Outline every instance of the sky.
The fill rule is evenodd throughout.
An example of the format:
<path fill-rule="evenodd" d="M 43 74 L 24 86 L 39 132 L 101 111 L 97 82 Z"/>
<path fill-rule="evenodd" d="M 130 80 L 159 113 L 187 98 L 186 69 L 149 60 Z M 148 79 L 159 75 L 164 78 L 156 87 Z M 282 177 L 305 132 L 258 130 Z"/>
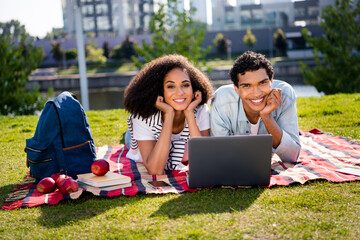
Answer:
<path fill-rule="evenodd" d="M 7 22 L 11 20 L 18 20 L 23 26 L 24 24 L 26 30 L 30 35 L 35 36 L 42 38 L 45 37 L 46 33 L 52 31 L 52 28 L 56 28 L 63 27 L 62 9 L 61 4 L 61 0 L 0 0 L 0 22 Z"/>

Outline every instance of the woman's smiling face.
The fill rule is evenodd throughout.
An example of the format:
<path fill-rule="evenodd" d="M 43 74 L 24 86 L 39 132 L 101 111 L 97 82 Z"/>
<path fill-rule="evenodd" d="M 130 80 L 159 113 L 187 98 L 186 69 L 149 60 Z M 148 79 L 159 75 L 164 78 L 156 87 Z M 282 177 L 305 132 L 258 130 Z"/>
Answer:
<path fill-rule="evenodd" d="M 239 95 L 242 100 L 245 112 L 248 114 L 254 114 L 258 113 L 263 110 L 266 105 L 266 100 L 272 89 L 272 79 L 269 78 L 264 68 L 260 68 L 259 70 L 246 72 L 244 75 L 238 74 L 238 80 L 239 78 L 238 86 L 235 86 L 235 89 Z"/>
<path fill-rule="evenodd" d="M 179 68 L 175 68 L 168 72 L 164 79 L 164 98 L 165 102 L 171 106 L 174 110 L 181 111 L 185 110 L 191 102 L 194 96 L 190 78 L 186 72 Z"/>

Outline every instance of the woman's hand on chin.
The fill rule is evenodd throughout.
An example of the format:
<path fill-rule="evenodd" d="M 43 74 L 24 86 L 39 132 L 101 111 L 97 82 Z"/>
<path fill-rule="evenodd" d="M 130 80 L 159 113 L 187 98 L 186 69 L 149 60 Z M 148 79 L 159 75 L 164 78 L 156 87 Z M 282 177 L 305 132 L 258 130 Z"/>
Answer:
<path fill-rule="evenodd" d="M 193 113 L 195 109 L 200 103 L 202 99 L 202 95 L 201 91 L 196 91 L 194 94 L 194 98 L 191 103 L 190 103 L 185 111 L 185 114 L 189 113 Z"/>
<path fill-rule="evenodd" d="M 175 111 L 174 110 L 172 107 L 165 102 L 163 97 L 162 96 L 158 96 L 155 104 L 155 107 L 161 111 L 166 115 L 169 115 L 174 116 Z"/>

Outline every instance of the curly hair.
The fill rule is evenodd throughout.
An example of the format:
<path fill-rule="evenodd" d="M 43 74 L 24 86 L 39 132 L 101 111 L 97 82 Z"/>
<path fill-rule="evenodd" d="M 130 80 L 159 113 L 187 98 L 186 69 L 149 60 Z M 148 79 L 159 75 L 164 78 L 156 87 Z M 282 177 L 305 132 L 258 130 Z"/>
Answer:
<path fill-rule="evenodd" d="M 261 68 L 265 69 L 269 79 L 272 79 L 274 74 L 272 65 L 268 59 L 266 59 L 264 55 L 250 51 L 247 51 L 244 53 L 235 60 L 234 64 L 229 73 L 231 79 L 235 86 L 238 86 L 239 79 L 238 78 L 238 74 L 244 75 L 246 72 L 251 71 L 255 71 Z"/>
<path fill-rule="evenodd" d="M 134 78 L 130 82 L 125 90 L 124 97 L 124 106 L 126 110 L 136 116 L 140 116 L 144 118 L 147 118 L 159 111 L 155 106 L 156 101 L 158 96 L 164 96 L 164 91 L 163 82 L 166 75 L 174 68 L 180 68 L 189 75 L 193 91 L 194 92 L 200 90 L 202 95 L 202 100 L 199 105 L 207 103 L 213 96 L 213 88 L 211 83 L 207 76 L 198 69 L 184 57 L 180 55 L 174 54 L 160 57 L 146 64 Z"/>

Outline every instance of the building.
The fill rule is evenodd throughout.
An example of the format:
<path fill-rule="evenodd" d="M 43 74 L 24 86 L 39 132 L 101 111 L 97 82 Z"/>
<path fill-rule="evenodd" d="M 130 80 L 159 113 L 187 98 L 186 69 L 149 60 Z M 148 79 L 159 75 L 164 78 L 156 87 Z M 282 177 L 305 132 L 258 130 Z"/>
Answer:
<path fill-rule="evenodd" d="M 213 23 L 211 29 L 213 31 L 220 31 L 243 30 L 249 28 L 253 29 L 266 28 L 274 28 L 292 26 L 296 26 L 319 25 L 321 18 L 321 14 L 322 8 L 334 4 L 335 0 L 304 0 L 300 1 L 288 0 L 239 0 L 235 1 L 223 0 L 212 0 L 213 10 Z"/>
<path fill-rule="evenodd" d="M 149 33 L 149 23 L 152 16 L 159 8 L 160 3 L 166 4 L 166 0 L 62 0 L 64 30 L 69 36 L 74 37 L 75 35 L 75 9 L 78 5 L 81 9 L 83 30 L 88 37 L 104 37 L 132 35 L 144 34 Z M 179 11 L 187 10 L 190 8 L 190 4 L 198 10 L 192 16 L 194 19 L 211 25 L 212 21 L 211 0 L 179 0 L 177 7 Z"/>
<path fill-rule="evenodd" d="M 205 23 L 209 26 L 213 25 L 212 24 L 212 7 L 211 0 L 193 0 L 189 2 L 192 6 L 196 8 L 196 10 L 195 14 L 191 17 L 195 20 Z"/>

